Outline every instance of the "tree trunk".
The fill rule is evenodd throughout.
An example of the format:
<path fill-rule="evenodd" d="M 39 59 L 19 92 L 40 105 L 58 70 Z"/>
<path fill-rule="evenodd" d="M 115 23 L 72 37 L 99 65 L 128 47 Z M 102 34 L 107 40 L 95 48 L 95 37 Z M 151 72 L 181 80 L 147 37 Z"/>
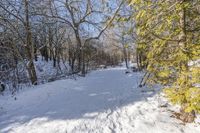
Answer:
<path fill-rule="evenodd" d="M 81 63 L 81 72 L 82 76 L 85 76 L 86 72 L 85 67 L 85 57 L 84 53 L 85 55 L 84 47 L 81 51 L 81 60 L 82 58 Z"/>
<path fill-rule="evenodd" d="M 128 55 L 126 47 L 124 43 L 124 36 L 122 36 L 122 40 L 123 50 L 124 59 L 126 66 L 127 70 L 129 68 L 128 63 Z"/>
<path fill-rule="evenodd" d="M 136 58 L 137 66 L 140 72 L 142 70 L 142 66 L 141 57 L 141 52 L 138 50 L 136 50 Z"/>
<path fill-rule="evenodd" d="M 186 10 L 183 6 L 182 12 L 181 10 L 179 14 L 180 18 L 180 24 L 181 30 L 179 38 L 179 46 L 181 50 L 187 50 L 187 41 L 186 24 Z M 184 121 L 185 122 L 193 122 L 195 117 L 195 112 L 193 111 L 187 113 L 186 111 L 185 113 L 185 108 L 186 110 L 188 103 L 186 99 L 185 101 L 181 106 L 181 111 L 180 109 L 181 114 L 180 115 L 180 119 Z M 187 60 L 185 61 L 180 62 L 180 74 L 184 76 L 185 80 L 184 78 L 186 84 L 184 84 L 183 88 L 187 89 L 191 87 L 191 85 L 187 83 L 190 79 L 189 75 L 187 74 L 186 74 L 189 70 L 188 62 Z M 185 4 L 186 0 L 181 0 L 182 3 Z"/>
<path fill-rule="evenodd" d="M 37 47 L 35 43 L 34 46 L 34 57 L 35 61 L 38 61 L 37 51 Z"/>
<path fill-rule="evenodd" d="M 26 14 L 25 22 L 26 36 L 26 46 L 25 44 L 26 53 L 28 60 L 28 64 L 27 66 L 29 77 L 33 85 L 36 85 L 37 83 L 37 77 L 34 64 L 33 60 L 34 56 L 34 48 L 32 42 L 32 38 L 31 31 L 29 23 L 29 15 L 28 0 L 24 0 L 25 8 L 25 16 Z"/>
<path fill-rule="evenodd" d="M 77 45 L 77 51 L 78 65 L 78 72 L 79 70 L 84 77 L 86 73 L 85 70 L 85 59 L 84 55 L 85 57 L 84 51 L 84 47 L 82 45 L 81 38 L 80 38 L 78 30 L 75 30 Z"/>
<path fill-rule="evenodd" d="M 78 30 L 75 30 L 75 34 L 77 43 L 77 53 L 78 67 L 78 71 L 81 71 L 82 61 L 82 48 L 81 43 L 82 45 L 81 41 Z M 77 27 L 77 29 L 78 29 L 78 28 Z"/>
<path fill-rule="evenodd" d="M 123 46 L 124 59 L 125 60 L 126 68 L 128 69 L 129 68 L 128 63 L 127 51 L 125 47 Z"/>
<path fill-rule="evenodd" d="M 46 53 L 49 53 L 49 59 L 52 60 L 53 54 L 53 49 L 52 44 L 53 42 L 52 29 L 49 27 L 48 37 L 49 49 L 47 49 L 48 52 Z"/>

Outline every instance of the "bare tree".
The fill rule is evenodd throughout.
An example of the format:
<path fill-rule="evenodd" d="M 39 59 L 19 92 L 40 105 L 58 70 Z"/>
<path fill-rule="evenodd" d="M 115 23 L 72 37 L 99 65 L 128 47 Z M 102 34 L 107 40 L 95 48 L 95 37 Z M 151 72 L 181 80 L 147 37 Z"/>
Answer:
<path fill-rule="evenodd" d="M 48 14 L 37 13 L 37 15 L 42 15 L 51 18 L 56 18 L 60 20 L 62 22 L 67 24 L 74 32 L 74 36 L 76 40 L 76 52 L 75 58 L 78 64 L 77 65 L 77 71 L 82 73 L 83 77 L 85 74 L 85 47 L 90 41 L 95 39 L 99 39 L 104 32 L 112 23 L 121 7 L 122 3 L 123 5 L 123 1 L 122 1 L 114 12 L 111 13 L 114 15 L 107 17 L 109 16 L 104 15 L 100 8 L 96 9 L 97 5 L 94 4 L 99 4 L 99 0 L 98 2 L 94 0 L 95 1 L 87 0 L 82 1 L 64 0 L 66 1 L 55 0 L 54 2 L 50 2 L 51 14 L 47 13 Z M 96 32 L 98 31 L 98 35 L 97 33 L 96 36 L 89 36 L 85 38 L 83 38 L 84 31 L 83 30 L 86 25 L 90 25 L 92 28 L 90 29 Z M 95 21 L 95 18 L 99 18 L 97 17 L 102 15 L 103 17 L 104 18 L 100 17 L 102 21 L 99 22 Z M 103 26 L 102 23 L 106 23 Z M 58 11 L 62 10 L 62 12 Z"/>
<path fill-rule="evenodd" d="M 29 5 L 28 0 L 24 0 L 25 12 L 25 20 L 24 24 L 25 22 L 26 38 L 26 43 L 25 45 L 26 53 L 28 60 L 27 67 L 30 79 L 31 79 L 32 84 L 35 84 L 33 85 L 37 84 L 37 77 L 34 64 L 33 62 L 34 56 L 34 47 L 32 41 L 32 37 L 29 17 Z"/>
<path fill-rule="evenodd" d="M 5 12 L 5 14 L 9 15 L 10 16 L 6 18 L 5 15 L 3 20 L 4 22 L 4 26 L 9 29 L 13 32 L 16 38 L 18 38 L 23 45 L 21 45 L 21 49 L 23 49 L 23 47 L 26 51 L 26 56 L 28 63 L 26 63 L 26 67 L 28 71 L 29 77 L 32 83 L 33 84 L 37 84 L 37 77 L 33 61 L 33 48 L 32 39 L 30 22 L 29 17 L 29 2 L 26 0 L 22 1 L 24 2 L 16 1 L 12 1 L 0 2 L 0 9 Z M 19 55 L 22 54 L 18 51 L 21 51 L 15 46 L 18 49 L 15 49 L 15 50 L 22 59 L 24 58 L 23 55 Z M 23 11 L 21 5 L 24 5 Z M 24 27 L 25 31 L 24 33 L 23 29 Z M 26 37 L 24 36 L 26 33 Z M 24 18 L 23 16 L 24 13 Z M 14 45 L 16 45 L 15 43 Z"/>

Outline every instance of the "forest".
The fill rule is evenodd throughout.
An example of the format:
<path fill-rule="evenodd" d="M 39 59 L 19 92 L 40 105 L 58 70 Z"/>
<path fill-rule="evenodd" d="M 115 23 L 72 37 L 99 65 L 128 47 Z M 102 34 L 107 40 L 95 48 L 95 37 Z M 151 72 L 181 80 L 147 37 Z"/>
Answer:
<path fill-rule="evenodd" d="M 200 70 L 200 0 L 0 0 L 0 132 L 5 133 L 107 133 L 152 133 L 200 133 Z"/>

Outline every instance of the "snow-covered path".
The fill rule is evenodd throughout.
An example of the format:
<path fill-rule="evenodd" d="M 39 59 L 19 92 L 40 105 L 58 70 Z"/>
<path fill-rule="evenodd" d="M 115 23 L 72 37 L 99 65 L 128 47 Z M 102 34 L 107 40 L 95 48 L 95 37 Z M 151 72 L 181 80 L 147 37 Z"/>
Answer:
<path fill-rule="evenodd" d="M 200 129 L 193 124 L 185 126 L 180 124 L 180 122 L 170 117 L 170 112 L 165 108 L 158 107 L 165 102 L 165 99 L 160 95 L 152 91 L 142 92 L 140 88 L 137 87 L 141 77 L 140 73 L 124 74 L 124 68 L 112 68 L 110 69 L 95 71 L 89 74 L 84 78 L 80 78 L 76 80 L 69 80 L 71 79 L 57 81 L 32 88 L 19 93 L 17 96 L 17 100 L 8 96 L 0 97 L 0 106 L 4 107 L 0 111 L 0 132 L 19 133 L 170 133 L 199 133 Z"/>

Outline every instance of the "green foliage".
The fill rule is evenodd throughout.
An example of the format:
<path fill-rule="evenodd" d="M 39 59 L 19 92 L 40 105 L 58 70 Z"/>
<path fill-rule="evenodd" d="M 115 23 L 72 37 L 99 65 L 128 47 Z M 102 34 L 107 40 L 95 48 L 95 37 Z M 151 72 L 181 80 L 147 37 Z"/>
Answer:
<path fill-rule="evenodd" d="M 144 0 L 129 0 L 129 5 L 132 6 L 135 11 L 133 17 L 136 25 L 137 41 L 137 51 L 145 51 L 148 66 L 147 69 L 151 74 L 151 79 L 150 77 L 149 82 L 158 83 L 165 86 L 164 91 L 173 104 L 179 104 L 185 107 L 185 111 L 188 112 L 195 111 L 200 113 L 200 87 L 196 86 L 200 83 L 200 68 L 196 65 L 188 65 L 190 62 L 195 61 L 200 59 L 200 34 L 199 30 L 200 24 L 200 17 L 197 12 L 200 3 L 198 0 L 190 1 L 186 1 L 182 0 L 178 1 Z"/>
<path fill-rule="evenodd" d="M 185 110 L 186 112 L 190 112 L 194 110 L 198 112 L 199 114 L 200 112 L 200 89 L 197 87 L 194 87 L 190 88 L 180 89 L 176 88 L 168 88 L 164 90 L 168 97 L 171 101 L 172 103 L 177 104 L 175 103 L 182 104 L 186 102 L 187 103 L 183 106 L 186 106 Z"/>

